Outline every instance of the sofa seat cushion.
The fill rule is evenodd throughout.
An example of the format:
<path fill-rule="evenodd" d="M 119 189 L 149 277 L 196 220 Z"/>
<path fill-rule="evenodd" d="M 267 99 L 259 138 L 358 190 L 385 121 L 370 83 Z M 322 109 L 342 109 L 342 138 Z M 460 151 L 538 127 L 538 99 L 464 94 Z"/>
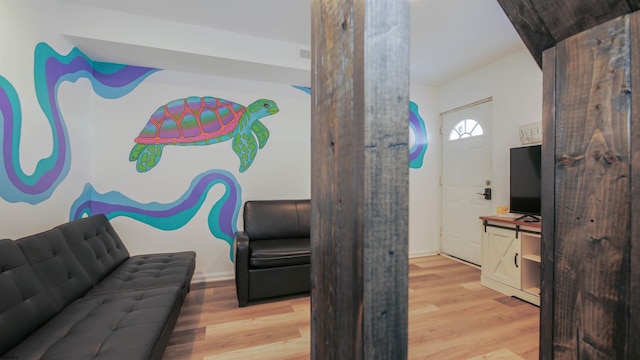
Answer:
<path fill-rule="evenodd" d="M 92 295 L 123 291 L 139 290 L 172 285 L 176 285 L 182 288 L 184 294 L 188 293 L 190 281 L 193 275 L 195 268 L 195 262 L 196 254 L 192 251 L 186 251 L 184 252 L 158 254 L 150 254 L 133 256 L 126 260 L 116 269 L 93 288 L 87 295 Z"/>
<path fill-rule="evenodd" d="M 273 239 L 257 241 L 250 242 L 250 268 L 255 269 L 306 264 L 310 264 L 310 238 L 290 238 L 286 239 Z"/>
<path fill-rule="evenodd" d="M 66 360 L 77 359 L 145 359 L 159 357 L 164 349 L 168 336 L 182 305 L 181 290 L 179 286 L 154 289 L 83 297 L 71 304 L 14 348 L 3 356 L 8 359 L 62 359 Z"/>

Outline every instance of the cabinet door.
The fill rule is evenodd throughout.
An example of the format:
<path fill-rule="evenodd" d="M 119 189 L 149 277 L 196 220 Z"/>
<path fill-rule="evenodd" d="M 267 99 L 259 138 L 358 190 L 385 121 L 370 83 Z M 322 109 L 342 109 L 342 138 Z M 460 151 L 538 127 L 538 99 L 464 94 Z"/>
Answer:
<path fill-rule="evenodd" d="M 515 239 L 515 231 L 491 227 L 487 227 L 487 231 L 484 235 L 483 254 L 482 275 L 505 284 L 519 289 L 521 285 L 520 268 L 521 259 L 520 258 L 520 239 Z"/>

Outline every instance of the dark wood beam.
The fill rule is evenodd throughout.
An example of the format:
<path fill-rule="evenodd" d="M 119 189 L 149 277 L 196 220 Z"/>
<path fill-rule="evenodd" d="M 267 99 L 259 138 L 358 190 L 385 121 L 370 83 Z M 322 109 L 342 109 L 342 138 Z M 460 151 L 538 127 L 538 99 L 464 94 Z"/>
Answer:
<path fill-rule="evenodd" d="M 408 132 L 406 125 L 409 114 L 409 17 L 407 1 L 365 0 L 312 0 L 312 79 L 311 176 L 312 228 L 311 359 L 368 359 L 383 358 L 406 359 L 408 335 Z"/>
<path fill-rule="evenodd" d="M 629 307 L 629 337 L 627 341 L 629 348 L 626 359 L 640 359 L 640 219 L 637 219 L 640 215 L 640 90 L 640 11 L 630 15 L 631 73 L 631 115 L 630 119 L 631 183 L 631 213 L 630 264 Z"/>
<path fill-rule="evenodd" d="M 538 0 L 498 0 L 534 58 L 543 67 L 544 95 L 543 186 L 546 197 L 543 203 L 543 238 L 540 357 L 544 359 L 563 358 L 609 358 L 640 359 L 640 293 L 640 178 L 640 91 L 632 91 L 640 86 L 640 27 L 640 0 L 574 0 L 560 1 Z"/>
<path fill-rule="evenodd" d="M 538 64 L 542 67 L 542 54 L 544 50 L 554 46 L 558 42 L 600 24 L 620 16 L 640 9 L 640 0 L 570 0 L 560 1 L 538 0 L 497 0 L 514 26 L 518 33 Z"/>
<path fill-rule="evenodd" d="M 635 14 L 617 18 L 565 39 L 544 54 L 544 118 L 545 138 L 544 174 L 545 193 L 554 199 L 546 199 L 543 211 L 544 226 L 543 289 L 541 308 L 541 358 L 594 358 L 637 359 L 638 329 L 633 300 L 637 302 L 639 274 L 633 260 L 634 248 L 638 246 L 638 220 L 631 208 L 637 206 L 637 195 L 633 193 L 638 170 L 633 161 L 638 158 L 637 145 L 633 145 L 632 134 L 637 134 L 638 121 L 630 121 L 637 115 L 632 97 L 632 86 L 638 79 L 638 71 L 632 69 L 637 32 L 639 17 Z"/>
<path fill-rule="evenodd" d="M 555 46 L 556 42 L 545 25 L 543 20 L 538 14 L 533 3 L 528 0 L 497 0 L 501 6 L 509 19 L 539 66 L 542 66 L 542 52 L 551 47 Z"/>
<path fill-rule="evenodd" d="M 555 80 L 556 72 L 555 68 L 556 56 L 556 50 L 554 46 L 543 53 L 543 136 L 542 153 L 542 194 L 547 194 L 542 199 L 542 211 L 545 221 L 542 222 L 541 275 L 540 324 L 553 324 L 554 299 L 554 264 L 555 204 L 555 137 L 555 115 L 556 85 Z M 540 359 L 553 359 L 553 348 L 545 344 L 553 344 L 553 326 L 540 326 Z"/>

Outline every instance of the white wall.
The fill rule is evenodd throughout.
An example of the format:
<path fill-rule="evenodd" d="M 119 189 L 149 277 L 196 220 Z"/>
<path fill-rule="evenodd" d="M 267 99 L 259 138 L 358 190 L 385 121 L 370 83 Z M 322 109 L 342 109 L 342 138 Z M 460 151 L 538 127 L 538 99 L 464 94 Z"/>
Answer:
<path fill-rule="evenodd" d="M 438 112 L 437 92 L 436 88 L 415 85 L 410 88 L 410 99 L 418 105 L 420 114 L 424 121 L 427 131 L 428 147 L 424 157 L 423 166 L 418 169 L 410 169 L 409 174 L 410 187 L 409 198 L 409 257 L 437 254 L 439 250 L 440 234 L 440 189 L 439 185 L 440 163 L 439 110 Z"/>
<path fill-rule="evenodd" d="M 0 76 L 4 77 L 13 85 L 20 99 L 21 117 L 19 153 L 19 163 L 23 172 L 28 175 L 32 175 L 38 162 L 51 154 L 53 145 L 51 128 L 38 103 L 34 85 L 34 49 L 37 43 L 44 41 L 55 47 L 60 52 L 66 54 L 73 46 L 57 33 L 57 18 L 49 16 L 56 12 L 57 2 L 53 0 L 2 0 L 0 4 L 0 48 L 3 49 L 0 58 Z M 68 220 L 68 206 L 69 198 L 75 195 L 78 188 L 88 181 L 90 174 L 86 171 L 91 157 L 90 139 L 87 132 L 87 93 L 90 88 L 87 82 L 78 82 L 71 91 L 66 92 L 67 84 L 62 84 L 59 101 L 65 118 L 72 149 L 71 167 L 65 179 L 47 201 L 34 205 L 20 202 L 10 203 L 0 198 L 0 238 L 14 238 L 41 231 Z M 5 126 L 0 120 L 0 127 Z"/>
<path fill-rule="evenodd" d="M 100 53 L 100 61 L 123 62 L 128 64 L 192 72 L 203 74 L 279 83 L 310 86 L 310 60 L 299 58 L 299 49 L 309 49 L 308 45 L 291 43 L 221 30 L 185 23 L 137 15 L 87 6 L 61 2 L 59 14 L 62 34 L 87 52 L 90 57 Z"/>
<path fill-rule="evenodd" d="M 494 63 L 461 77 L 438 88 L 438 108 L 440 113 L 493 96 L 493 175 L 492 190 L 494 208 L 503 205 L 509 205 L 509 148 L 520 146 L 519 125 L 542 121 L 542 72 L 528 51 L 523 49 Z"/>

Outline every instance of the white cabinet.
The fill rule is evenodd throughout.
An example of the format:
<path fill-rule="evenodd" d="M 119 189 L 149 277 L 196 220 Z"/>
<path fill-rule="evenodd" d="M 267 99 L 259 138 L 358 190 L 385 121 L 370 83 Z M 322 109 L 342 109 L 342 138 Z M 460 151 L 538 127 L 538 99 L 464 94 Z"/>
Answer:
<path fill-rule="evenodd" d="M 485 216 L 481 218 L 483 222 L 481 284 L 507 295 L 517 297 L 534 304 L 539 305 L 540 273 L 540 223 L 533 224 L 502 217 Z"/>
<path fill-rule="evenodd" d="M 520 241 L 514 237 L 514 230 L 509 230 L 498 228 L 487 228 L 487 232 L 483 236 L 487 238 L 482 245 L 483 252 L 482 271 L 482 275 L 491 279 L 516 288 L 521 288 L 521 280 L 518 262 L 518 258 L 520 253 Z"/>

